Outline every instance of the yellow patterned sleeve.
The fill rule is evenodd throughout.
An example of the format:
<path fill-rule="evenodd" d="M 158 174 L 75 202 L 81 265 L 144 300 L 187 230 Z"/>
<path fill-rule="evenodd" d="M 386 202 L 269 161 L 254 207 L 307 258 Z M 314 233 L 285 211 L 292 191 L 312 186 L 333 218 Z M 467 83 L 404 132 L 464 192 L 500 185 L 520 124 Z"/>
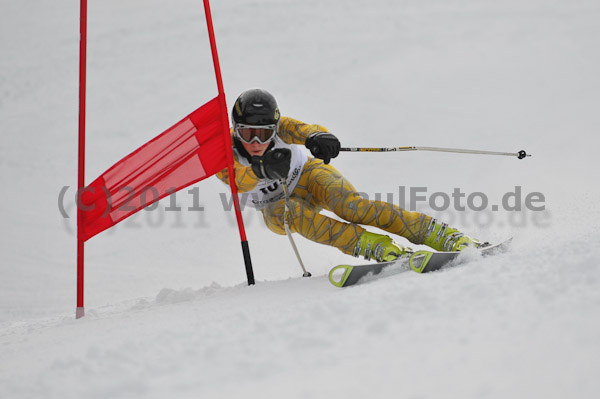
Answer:
<path fill-rule="evenodd" d="M 234 163 L 235 179 L 238 190 L 241 193 L 250 191 L 255 188 L 260 179 L 258 178 L 252 170 L 251 166 L 245 166 L 239 163 L 237 157 L 234 153 Z M 216 174 L 218 178 L 227 184 L 229 184 L 229 173 L 227 168 L 226 168 Z"/>
<path fill-rule="evenodd" d="M 281 119 L 278 134 L 283 141 L 288 144 L 304 144 L 309 135 L 316 132 L 329 132 L 326 128 L 320 125 L 314 124 L 310 125 L 289 117 L 282 116 Z"/>

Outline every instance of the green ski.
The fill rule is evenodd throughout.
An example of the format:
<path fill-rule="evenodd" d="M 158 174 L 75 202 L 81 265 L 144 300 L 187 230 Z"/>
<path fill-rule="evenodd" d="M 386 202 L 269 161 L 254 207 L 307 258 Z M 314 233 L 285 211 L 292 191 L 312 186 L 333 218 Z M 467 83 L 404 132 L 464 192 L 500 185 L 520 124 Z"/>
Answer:
<path fill-rule="evenodd" d="M 455 264 L 459 264 L 461 251 L 455 252 L 438 252 L 421 250 L 413 253 L 408 257 L 402 257 L 394 261 L 354 266 L 350 265 L 340 265 L 332 268 L 329 274 L 330 283 L 338 287 L 345 287 L 357 284 L 363 278 L 368 275 L 377 275 L 385 270 L 390 272 L 390 274 L 394 274 L 410 270 L 420 273 L 425 273 L 438 270 L 455 260 Z M 512 237 L 498 244 L 485 246 L 478 249 L 485 257 L 496 253 L 505 252 L 508 248 L 512 240 Z"/>

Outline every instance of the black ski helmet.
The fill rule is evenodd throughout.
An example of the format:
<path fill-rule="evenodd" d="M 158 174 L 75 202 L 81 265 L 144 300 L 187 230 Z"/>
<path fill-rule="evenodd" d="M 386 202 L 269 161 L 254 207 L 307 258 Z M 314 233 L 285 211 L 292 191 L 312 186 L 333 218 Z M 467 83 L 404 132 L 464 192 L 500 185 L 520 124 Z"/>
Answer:
<path fill-rule="evenodd" d="M 255 126 L 278 125 L 280 118 L 279 108 L 275 99 L 270 93 L 265 90 L 259 89 L 250 89 L 241 93 L 237 99 L 232 109 L 232 115 L 233 125 L 240 124 Z"/>

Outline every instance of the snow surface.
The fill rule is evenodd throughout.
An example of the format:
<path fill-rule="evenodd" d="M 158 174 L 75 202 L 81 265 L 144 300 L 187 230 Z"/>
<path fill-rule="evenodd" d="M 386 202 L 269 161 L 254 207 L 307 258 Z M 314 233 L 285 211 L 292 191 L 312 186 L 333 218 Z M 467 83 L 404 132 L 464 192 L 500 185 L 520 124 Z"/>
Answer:
<path fill-rule="evenodd" d="M 296 242 L 313 277 L 304 280 L 286 237 L 270 234 L 255 211 L 244 212 L 257 284 L 247 288 L 233 213 L 222 210 L 227 188 L 214 178 L 198 183 L 196 195 L 182 191 L 176 199 L 183 211 L 167 213 L 168 199 L 152 212 L 145 211 L 86 243 L 86 318 L 75 320 L 75 253 L 73 187 L 76 183 L 79 1 L 0 1 L 0 183 L 5 204 L 0 210 L 0 398 L 97 398 L 232 397 L 335 398 L 392 397 L 427 398 L 594 398 L 600 395 L 600 309 L 598 147 L 600 88 L 600 5 L 597 0 L 479 0 L 213 1 L 212 8 L 229 106 L 243 89 L 262 86 L 276 95 L 283 114 L 326 126 L 348 146 L 444 146 L 533 153 L 529 159 L 417 152 L 390 154 L 342 154 L 333 162 L 363 193 L 399 199 L 399 187 L 427 187 L 428 192 L 483 192 L 497 205 L 503 194 L 521 186 L 522 194 L 543 193 L 545 211 L 435 212 L 422 202 L 418 208 L 441 217 L 475 236 L 493 241 L 515 235 L 513 251 L 426 275 L 402 273 L 343 290 L 330 285 L 326 276 L 332 265 L 361 262 L 296 236 Z M 201 1 L 109 0 L 89 2 L 87 182 L 217 94 Z M 59 211 L 59 192 L 69 185 L 64 201 L 68 220 Z M 195 199 L 204 212 L 188 211 Z"/>

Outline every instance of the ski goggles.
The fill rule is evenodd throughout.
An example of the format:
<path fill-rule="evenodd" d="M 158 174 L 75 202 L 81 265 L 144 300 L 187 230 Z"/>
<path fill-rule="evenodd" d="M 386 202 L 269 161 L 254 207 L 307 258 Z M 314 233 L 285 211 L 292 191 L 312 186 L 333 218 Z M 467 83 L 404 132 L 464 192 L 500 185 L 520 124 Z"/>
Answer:
<path fill-rule="evenodd" d="M 261 144 L 267 143 L 271 141 L 275 135 L 278 129 L 278 124 L 257 126 L 240 124 L 235 124 L 234 131 L 237 137 L 243 142 L 247 144 L 250 144 L 256 141 Z"/>

